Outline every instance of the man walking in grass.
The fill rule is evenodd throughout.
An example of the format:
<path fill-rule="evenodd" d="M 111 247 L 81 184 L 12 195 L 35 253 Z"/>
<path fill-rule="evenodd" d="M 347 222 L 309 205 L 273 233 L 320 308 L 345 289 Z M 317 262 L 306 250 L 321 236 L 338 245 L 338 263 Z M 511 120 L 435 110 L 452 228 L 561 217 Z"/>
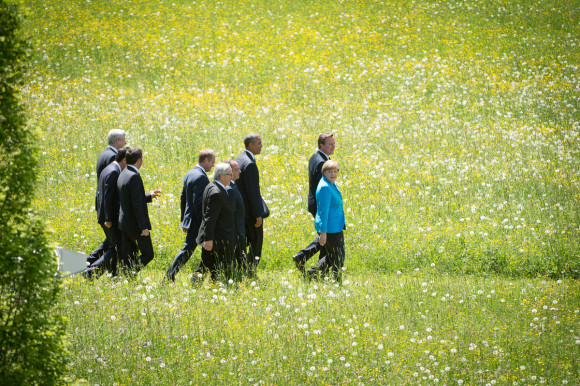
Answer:
<path fill-rule="evenodd" d="M 255 156 L 261 153 L 262 147 L 262 140 L 259 134 L 249 134 L 244 139 L 245 151 L 240 154 L 236 159 L 241 171 L 239 179 L 236 183 L 243 198 L 246 218 L 245 223 L 246 243 L 248 247 L 247 256 L 247 264 L 250 274 L 255 274 L 256 269 L 261 257 L 263 241 L 263 220 L 269 216 L 269 210 L 260 193 L 259 172 L 256 162 Z"/>
<path fill-rule="evenodd" d="M 310 157 L 308 171 L 309 177 L 308 210 L 315 218 L 317 213 L 316 192 L 317 188 L 322 176 L 322 167 L 325 162 L 330 160 L 330 156 L 334 154 L 335 146 L 335 141 L 333 133 L 321 133 L 318 138 L 318 150 Z M 319 242 L 319 235 L 311 243 L 292 257 L 297 268 L 304 274 L 306 262 L 319 251 L 319 263 L 327 257 L 327 251 Z"/>
<path fill-rule="evenodd" d="M 119 175 L 126 168 L 126 148 L 121 148 L 116 155 L 114 161 L 106 167 L 101 173 L 98 182 L 96 206 L 98 217 L 98 222 L 101 226 L 109 243 L 110 247 L 97 261 L 90 266 L 85 275 L 89 278 L 100 276 L 107 269 L 113 276 L 117 276 L 118 251 L 119 253 L 122 234 L 118 226 L 120 205 L 118 188 L 117 184 Z"/>
<path fill-rule="evenodd" d="M 126 270 L 138 271 L 154 259 L 154 253 L 150 234 L 151 226 L 147 205 L 150 202 L 160 194 L 161 190 L 155 190 L 149 194 L 145 194 L 144 186 L 139 171 L 143 164 L 143 154 L 140 148 L 128 148 L 126 155 L 127 166 L 121 173 L 118 179 L 118 185 L 120 204 L 119 227 L 123 234 L 120 262 L 122 269 Z M 142 256 L 137 256 L 140 251 Z"/>
<path fill-rule="evenodd" d="M 196 239 L 202 219 L 202 205 L 203 193 L 206 187 L 210 183 L 206 174 L 213 168 L 215 161 L 215 152 L 210 149 L 204 149 L 199 152 L 198 159 L 198 163 L 185 175 L 181 196 L 181 225 L 182 229 L 186 234 L 185 244 L 170 266 L 166 274 L 166 280 L 175 281 L 175 276 L 183 266 L 187 263 L 197 246 Z"/>
<path fill-rule="evenodd" d="M 235 261 L 234 252 L 236 239 L 234 207 L 226 190 L 232 179 L 232 170 L 229 164 L 221 163 L 215 166 L 214 175 L 214 181 L 208 184 L 204 190 L 202 208 L 202 221 L 196 241 L 202 246 L 201 263 L 201 271 L 209 271 L 214 281 L 221 272 L 227 279 L 232 278 Z M 198 280 L 195 275 L 193 281 Z"/>
<path fill-rule="evenodd" d="M 96 167 L 97 184 L 98 184 L 99 178 L 103 170 L 114 161 L 118 151 L 126 145 L 126 140 L 125 138 L 126 134 L 123 130 L 117 129 L 113 129 L 108 132 L 107 138 L 108 146 L 98 157 Z M 87 262 L 89 265 L 94 263 L 112 248 L 107 238 L 93 251 L 87 257 Z M 95 200 L 97 200 L 96 196 Z"/>

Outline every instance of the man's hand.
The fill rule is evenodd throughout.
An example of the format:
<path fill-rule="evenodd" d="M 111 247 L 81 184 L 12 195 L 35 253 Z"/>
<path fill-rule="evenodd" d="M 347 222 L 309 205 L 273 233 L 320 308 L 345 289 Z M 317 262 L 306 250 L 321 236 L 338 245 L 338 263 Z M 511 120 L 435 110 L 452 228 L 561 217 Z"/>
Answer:
<path fill-rule="evenodd" d="M 110 228 L 112 227 L 112 223 L 111 221 L 107 221 L 104 223 L 105 227 Z"/>
<path fill-rule="evenodd" d="M 142 229 L 141 236 L 145 236 L 144 237 L 151 235 L 150 234 L 148 229 L 144 229 L 143 231 Z"/>
<path fill-rule="evenodd" d="M 255 227 L 257 228 L 261 226 L 263 222 L 263 218 L 262 217 L 258 217 L 257 219 L 256 217 L 256 222 Z"/>
<path fill-rule="evenodd" d="M 162 191 L 160 190 L 155 190 L 150 193 L 151 194 L 151 198 L 154 199 L 155 199 L 159 196 Z"/>
<path fill-rule="evenodd" d="M 208 251 L 212 251 L 213 247 L 213 240 L 205 240 L 203 244 L 203 248 Z"/>
<path fill-rule="evenodd" d="M 327 234 L 326 232 L 322 232 L 319 237 L 319 243 L 322 247 L 323 246 L 326 244 L 327 238 Z"/>

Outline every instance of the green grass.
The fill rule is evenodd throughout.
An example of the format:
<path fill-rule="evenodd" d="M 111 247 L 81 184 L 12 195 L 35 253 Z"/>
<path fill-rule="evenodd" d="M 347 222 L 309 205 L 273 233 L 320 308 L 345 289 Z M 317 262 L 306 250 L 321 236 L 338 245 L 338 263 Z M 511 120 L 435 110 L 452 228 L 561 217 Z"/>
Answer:
<path fill-rule="evenodd" d="M 540 384 L 580 383 L 578 356 L 580 352 L 580 285 L 575 280 L 509 279 L 493 276 L 448 276 L 435 267 L 413 271 L 407 274 L 377 275 L 350 274 L 342 287 L 331 281 L 305 283 L 293 272 L 263 272 L 259 280 L 229 285 L 205 283 L 192 286 L 184 275 L 173 285 L 159 285 L 162 276 L 159 271 L 134 282 L 103 280 L 89 283 L 80 278 L 65 280 L 62 309 L 74 328 L 71 332 L 73 357 L 69 363 L 71 379 L 85 378 L 92 384 L 217 384 L 401 384 L 405 383 L 478 384 Z"/>
<path fill-rule="evenodd" d="M 324 2 L 102 1 L 59 1 L 25 2 L 29 13 L 27 29 L 33 43 L 29 82 L 21 92 L 29 109 L 30 123 L 42 133 L 42 170 L 36 207 L 52 220 L 53 240 L 60 245 L 89 252 L 103 237 L 96 225 L 92 199 L 96 183 L 94 164 L 110 128 L 125 128 L 130 145 L 143 147 L 146 153 L 143 174 L 148 189 L 161 188 L 165 194 L 151 209 L 157 256 L 151 267 L 164 270 L 181 246 L 178 201 L 183 175 L 193 166 L 198 150 L 205 147 L 216 149 L 220 160 L 241 153 L 244 134 L 260 132 L 266 145 L 259 160 L 263 193 L 273 211 L 265 226 L 264 269 L 286 269 L 291 256 L 314 235 L 312 220 L 306 209 L 307 159 L 315 149 L 317 135 L 326 130 L 336 133 L 336 158 L 341 164 L 340 185 L 347 211 L 349 266 L 356 271 L 394 272 L 434 263 L 452 273 L 497 272 L 517 276 L 580 277 L 580 260 L 578 74 L 580 60 L 578 2 L 465 2 L 390 1 Z"/>
<path fill-rule="evenodd" d="M 103 238 L 94 213 L 95 159 L 105 146 L 105 135 L 112 127 L 127 130 L 129 144 L 145 149 L 143 173 L 146 189 L 163 189 L 163 196 L 150 206 L 156 258 L 132 283 L 104 280 L 92 285 L 77 279 L 65 281 L 62 310 L 69 318 L 72 346 L 71 377 L 97 383 L 305 383 L 434 383 L 533 383 L 578 383 L 578 279 L 580 275 L 580 77 L 579 1 L 322 1 L 48 0 L 24 2 L 32 59 L 21 96 L 28 108 L 29 124 L 40 132 L 41 168 L 35 207 L 47 220 L 54 244 L 89 253 Z M 258 159 L 263 194 L 273 214 L 265 223 L 265 244 L 257 290 L 245 282 L 239 287 L 193 287 L 185 283 L 192 266 L 186 266 L 176 287 L 154 287 L 183 244 L 178 205 L 183 176 L 193 166 L 199 149 L 214 148 L 219 160 L 240 154 L 246 133 L 260 132 L 265 146 Z M 314 152 L 319 132 L 334 131 L 341 174 L 338 181 L 346 209 L 346 286 L 304 284 L 296 278 L 290 257 L 314 238 L 313 220 L 306 210 L 307 158 Z"/>

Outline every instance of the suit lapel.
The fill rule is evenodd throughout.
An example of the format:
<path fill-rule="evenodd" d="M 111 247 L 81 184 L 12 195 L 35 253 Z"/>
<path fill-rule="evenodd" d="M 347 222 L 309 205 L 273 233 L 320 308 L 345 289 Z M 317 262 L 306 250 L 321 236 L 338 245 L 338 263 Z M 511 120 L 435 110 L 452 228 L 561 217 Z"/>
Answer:
<path fill-rule="evenodd" d="M 233 207 L 231 201 L 227 192 L 220 184 L 214 182 L 214 183 L 218 188 L 222 196 L 226 202 L 229 207 L 233 209 Z"/>

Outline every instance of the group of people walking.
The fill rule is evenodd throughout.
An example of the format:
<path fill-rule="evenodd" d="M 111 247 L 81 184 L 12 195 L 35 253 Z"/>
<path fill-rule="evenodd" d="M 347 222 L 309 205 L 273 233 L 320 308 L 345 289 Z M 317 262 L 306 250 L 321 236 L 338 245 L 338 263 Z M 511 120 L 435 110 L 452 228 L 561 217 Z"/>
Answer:
<path fill-rule="evenodd" d="M 170 265 L 165 276 L 165 281 L 174 281 L 177 274 L 189 260 L 197 246 L 201 246 L 201 260 L 193 276 L 194 282 L 208 272 L 212 278 L 236 279 L 246 275 L 254 277 L 262 254 L 264 220 L 270 215 L 269 209 L 260 192 L 259 171 L 255 157 L 262 152 L 262 140 L 259 134 L 249 134 L 244 139 L 245 150 L 236 158 L 216 164 L 216 153 L 209 148 L 199 151 L 197 163 L 184 177 L 181 199 L 181 227 L 185 235 L 184 245 Z M 115 277 L 121 269 L 127 275 L 133 275 L 154 259 L 154 252 L 150 234 L 151 228 L 147 204 L 160 195 L 160 189 L 146 194 L 139 170 L 143 164 L 143 153 L 140 148 L 126 147 L 125 131 L 114 129 L 107 136 L 108 146 L 99 156 L 97 162 L 97 188 L 95 205 L 98 221 L 105 234 L 105 241 L 87 257 L 88 268 L 83 275 L 93 279 L 108 271 Z M 334 154 L 335 142 L 333 133 L 323 133 L 318 136 L 318 148 L 309 161 L 309 179 L 308 210 L 313 215 L 317 236 L 310 244 L 293 256 L 294 263 L 306 278 L 332 275 L 339 281 L 345 258 L 344 239 L 345 219 L 341 194 L 335 183 L 339 170 L 338 162 L 329 158 Z M 305 271 L 306 262 L 319 251 L 319 262 Z M 212 183 L 206 176 L 214 168 Z"/>

